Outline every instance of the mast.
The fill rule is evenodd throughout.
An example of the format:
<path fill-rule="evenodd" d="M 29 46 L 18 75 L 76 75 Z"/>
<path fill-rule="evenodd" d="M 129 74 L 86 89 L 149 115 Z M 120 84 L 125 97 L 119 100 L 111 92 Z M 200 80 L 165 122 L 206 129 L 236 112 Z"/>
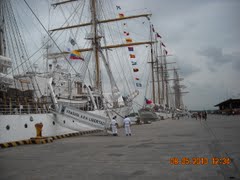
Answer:
<path fill-rule="evenodd" d="M 3 41 L 4 43 L 3 38 L 3 30 L 0 24 L 0 55 L 3 55 L 3 57 L 5 53 L 4 52 L 4 44 Z"/>
<path fill-rule="evenodd" d="M 164 106 L 164 99 L 165 101 L 164 94 L 165 94 L 164 87 L 165 87 L 164 84 L 165 83 L 164 79 L 164 75 L 163 60 L 163 56 L 162 49 L 161 40 L 160 43 L 160 50 L 161 54 L 160 58 L 161 56 L 160 69 L 161 74 L 162 88 L 162 97 L 161 95 L 162 99 L 162 103 Z"/>
<path fill-rule="evenodd" d="M 155 99 L 155 85 L 154 70 L 154 65 L 153 50 L 153 46 L 154 45 L 150 44 L 151 54 L 151 60 L 150 64 L 151 62 L 152 77 L 152 90 L 153 102 L 155 105 L 156 100 Z M 150 38 L 151 40 L 149 41 L 152 41 L 152 24 L 150 24 Z"/>
<path fill-rule="evenodd" d="M 97 4 L 96 0 L 91 0 L 91 5 L 90 10 L 91 8 L 92 24 L 92 34 L 93 32 L 92 43 L 93 51 L 95 59 L 95 88 L 100 91 L 102 91 L 101 86 L 100 74 L 100 70 L 99 53 L 98 55 L 99 49 L 99 38 L 97 30 L 97 19 L 96 8 Z"/>
<path fill-rule="evenodd" d="M 174 85 L 175 99 L 175 107 L 179 109 L 180 109 L 180 91 L 179 82 L 178 78 L 179 80 L 178 74 L 175 68 L 174 69 L 174 78 L 177 80 L 174 80 Z"/>
<path fill-rule="evenodd" d="M 186 86 L 180 84 L 180 81 L 184 79 L 181 78 L 180 79 L 176 68 L 174 68 L 174 87 L 173 85 L 175 100 L 175 107 L 179 109 L 185 108 L 184 107 L 182 96 L 182 94 L 187 93 L 189 92 L 182 92 L 181 88 L 182 89 L 186 87 Z"/>
<path fill-rule="evenodd" d="M 169 107 L 169 103 L 168 90 L 168 85 L 167 72 L 168 74 L 167 65 L 166 59 L 166 55 L 165 53 L 163 58 L 164 60 L 163 68 L 164 70 L 164 74 L 165 86 L 166 92 L 165 90 L 166 94 L 166 106 Z"/>
<path fill-rule="evenodd" d="M 0 55 L 1 55 L 5 56 L 6 54 L 6 49 L 5 42 L 3 34 L 4 32 L 3 33 L 4 18 L 3 13 L 1 8 L 2 6 L 0 3 L 0 17 L 2 17 L 0 20 Z"/>
<path fill-rule="evenodd" d="M 156 46 L 156 63 L 157 69 L 156 73 L 157 79 L 157 88 L 158 92 L 157 90 L 158 96 L 157 101 L 158 99 L 158 104 L 161 104 L 161 100 L 160 89 L 160 80 L 159 75 L 160 77 L 159 66 L 159 62 L 157 50 L 157 43 L 158 45 L 157 40 L 157 36 L 155 36 Z"/>

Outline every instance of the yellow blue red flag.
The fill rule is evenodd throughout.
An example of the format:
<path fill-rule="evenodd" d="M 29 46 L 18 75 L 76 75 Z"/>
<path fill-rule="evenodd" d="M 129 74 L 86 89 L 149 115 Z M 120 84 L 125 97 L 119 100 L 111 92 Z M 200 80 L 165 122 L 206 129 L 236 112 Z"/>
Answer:
<path fill-rule="evenodd" d="M 72 50 L 74 51 L 71 51 L 70 58 L 72 60 L 84 60 L 81 56 L 80 52 L 76 50 Z"/>

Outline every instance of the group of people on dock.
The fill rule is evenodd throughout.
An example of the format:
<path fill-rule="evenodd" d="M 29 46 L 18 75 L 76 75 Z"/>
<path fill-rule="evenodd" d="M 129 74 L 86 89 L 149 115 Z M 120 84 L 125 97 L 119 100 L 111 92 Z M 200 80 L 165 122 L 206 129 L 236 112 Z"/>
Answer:
<path fill-rule="evenodd" d="M 129 117 L 128 116 L 125 116 L 124 120 L 123 118 L 123 125 L 125 129 L 125 132 L 126 136 L 131 136 L 131 121 Z M 116 116 L 115 116 L 112 118 L 111 125 L 113 136 L 118 136 L 117 127 Z"/>
<path fill-rule="evenodd" d="M 198 112 L 193 114 L 192 117 L 192 118 L 196 118 L 197 121 L 199 119 L 200 120 L 204 119 L 206 122 L 207 118 L 207 112 L 205 111 L 201 111 L 203 112 Z"/>

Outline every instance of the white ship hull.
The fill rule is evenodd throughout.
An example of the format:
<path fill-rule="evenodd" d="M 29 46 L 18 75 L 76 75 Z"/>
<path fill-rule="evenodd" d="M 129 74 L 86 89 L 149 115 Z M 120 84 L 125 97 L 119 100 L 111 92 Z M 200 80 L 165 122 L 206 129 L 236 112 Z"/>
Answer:
<path fill-rule="evenodd" d="M 129 114 L 131 110 L 131 108 L 127 106 L 119 108 L 106 110 L 85 111 L 82 111 L 71 107 L 67 107 L 59 113 L 55 113 L 56 115 L 56 121 L 63 126 L 74 130 L 79 130 L 81 127 L 81 130 L 85 130 L 100 129 L 110 128 L 110 125 L 112 117 L 117 116 L 116 120 L 119 127 L 123 127 L 123 122 L 124 116 Z M 78 124 L 71 125 L 73 121 L 78 123 Z"/>
<path fill-rule="evenodd" d="M 0 121 L 1 119 L 0 128 L 0 143 L 12 142 L 13 141 L 26 140 L 36 136 L 36 132 L 35 125 L 37 123 L 43 123 L 42 135 L 47 137 L 50 136 L 54 136 L 83 131 L 101 129 L 89 124 L 82 123 L 73 118 L 69 117 L 56 116 L 50 112 L 46 114 L 32 114 L 4 115 L 0 115 Z M 112 117 L 116 115 L 117 117 L 117 122 L 120 127 L 123 125 L 123 117 L 131 112 L 128 106 L 115 109 L 114 108 L 114 112 L 110 110 L 108 111 L 110 118 L 106 116 L 108 115 L 105 110 L 99 110 L 88 112 L 86 113 L 92 113 L 103 118 L 108 118 L 107 127 L 110 122 Z"/>
<path fill-rule="evenodd" d="M 166 119 L 171 118 L 172 114 L 171 116 L 171 113 L 161 112 L 155 112 L 159 118 L 161 120 L 162 120 Z"/>
<path fill-rule="evenodd" d="M 35 124 L 38 123 L 43 123 L 42 135 L 45 136 L 54 136 L 66 134 L 76 132 L 78 132 L 67 128 L 66 128 L 62 126 L 54 120 L 54 115 L 50 113 L 46 114 L 33 114 L 11 115 L 1 115 L 0 118 L 1 121 L 0 126 L 0 143 L 23 140 L 29 139 L 33 137 L 36 137 L 36 133 Z"/>

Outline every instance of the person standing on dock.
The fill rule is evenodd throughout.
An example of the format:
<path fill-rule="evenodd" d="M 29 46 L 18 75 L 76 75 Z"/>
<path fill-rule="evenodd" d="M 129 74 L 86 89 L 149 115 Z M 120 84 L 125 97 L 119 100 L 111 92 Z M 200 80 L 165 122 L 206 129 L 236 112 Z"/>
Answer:
<path fill-rule="evenodd" d="M 180 114 L 177 114 L 177 118 L 179 121 L 180 115 Z"/>
<path fill-rule="evenodd" d="M 198 112 L 198 117 L 200 120 L 201 122 L 202 114 L 201 112 L 200 112 Z"/>
<path fill-rule="evenodd" d="M 204 118 L 206 122 L 207 119 L 207 112 L 205 110 L 203 113 L 203 120 Z"/>
<path fill-rule="evenodd" d="M 130 125 L 131 127 L 131 122 L 130 118 L 127 117 L 129 116 L 125 116 L 125 119 L 123 120 L 125 131 L 126 136 L 129 136 L 127 135 L 131 136 L 131 130 Z"/>
<path fill-rule="evenodd" d="M 111 125 L 113 136 L 118 136 L 117 129 L 117 123 L 115 119 L 116 119 L 116 116 L 115 116 L 112 118 Z"/>

